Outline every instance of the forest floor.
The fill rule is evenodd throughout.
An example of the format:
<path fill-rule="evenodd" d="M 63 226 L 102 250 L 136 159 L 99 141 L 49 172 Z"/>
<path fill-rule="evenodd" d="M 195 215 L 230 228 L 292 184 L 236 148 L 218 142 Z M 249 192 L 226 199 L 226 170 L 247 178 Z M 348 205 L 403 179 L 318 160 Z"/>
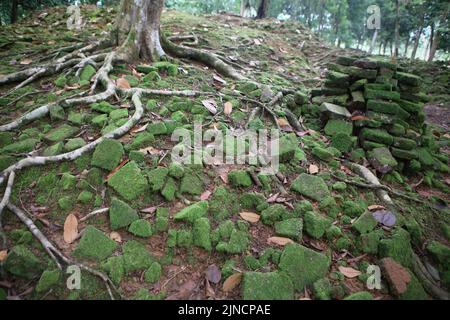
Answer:
<path fill-rule="evenodd" d="M 429 136 L 435 145 L 434 163 L 439 163 L 439 168 L 406 172 L 376 174 L 394 200 L 395 208 L 388 208 L 377 196 L 377 189 L 360 186 L 367 182 L 354 173 L 346 160 L 350 159 L 374 170 L 364 153 L 358 158 L 353 150 L 332 156 L 332 161 L 313 154 L 312 149 L 329 147 L 332 139 L 323 132 L 324 123 L 310 99 L 294 112 L 306 130 L 293 130 L 281 109 L 275 109 L 276 125 L 268 112 L 250 122 L 250 128 L 281 128 L 283 132 L 280 171 L 276 178 L 250 173 L 247 165 L 200 165 L 178 166 L 171 163 L 170 152 L 177 143 L 169 138 L 175 127 L 191 128 L 193 120 L 202 120 L 205 128 L 235 132 L 244 129 L 258 101 L 266 102 L 263 91 L 248 84 L 226 78 L 199 62 L 175 58 L 168 63 L 155 64 L 150 69 L 137 63 L 116 65 L 110 74 L 112 79 L 127 86 L 166 90 L 193 90 L 207 93 L 196 97 L 155 96 L 143 98 L 144 114 L 139 123 L 114 143 L 104 144 L 74 160 L 28 167 L 16 172 L 10 201 L 22 210 L 63 254 L 107 274 L 118 289 L 115 295 L 127 299 L 345 299 L 426 299 L 436 297 L 429 285 L 450 289 L 450 212 L 448 207 L 450 178 L 448 169 L 450 93 L 448 64 L 398 61 L 400 68 L 423 77 L 422 90 L 430 99 L 424 107 Z M 164 11 L 161 29 L 169 36 L 193 35 L 199 42 L 185 45 L 212 51 L 254 81 L 276 88 L 291 88 L 308 94 L 324 84 L 328 65 L 340 57 L 365 56 L 363 52 L 331 47 L 299 23 L 271 20 L 254 21 L 231 15 L 193 16 L 185 13 Z M 52 155 L 76 149 L 125 124 L 133 114 L 131 99 L 115 96 L 103 102 L 50 110 L 50 115 L 9 131 L 0 132 L 0 172 L 22 158 L 40 155 Z M 12 211 L 5 209 L 1 220 L 7 240 L 0 252 L 0 299 L 109 299 L 108 292 L 99 278 L 82 270 L 81 289 L 69 290 L 65 281 L 71 274 L 59 270 L 40 244 Z M 46 9 L 15 25 L 0 28 L 0 77 L 39 64 L 52 62 L 64 55 L 67 47 L 105 37 L 112 28 L 116 13 L 111 8 L 101 9 L 82 7 L 83 27 L 79 33 L 67 30 L 65 8 Z M 84 67 L 80 75 L 69 69 L 41 78 L 8 94 L 17 83 L 0 86 L 0 127 L 45 104 L 70 98 L 89 89 L 89 68 Z M 381 265 L 381 288 L 369 289 L 366 284 L 371 275 L 369 265 Z M 415 254 L 428 272 L 425 282 L 416 272 Z M 88 214 L 100 208 L 110 209 L 85 218 Z M 386 217 L 372 223 L 374 212 Z M 212 105 L 219 111 L 213 115 L 206 107 Z M 2 195 L 6 186 L 5 181 L 0 187 Z"/>

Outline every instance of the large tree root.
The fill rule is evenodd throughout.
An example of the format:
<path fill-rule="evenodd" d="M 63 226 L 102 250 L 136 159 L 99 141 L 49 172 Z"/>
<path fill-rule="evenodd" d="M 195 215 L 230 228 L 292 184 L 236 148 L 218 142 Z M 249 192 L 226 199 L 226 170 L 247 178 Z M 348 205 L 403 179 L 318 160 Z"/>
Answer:
<path fill-rule="evenodd" d="M 7 240 L 6 241 L 6 236 L 3 229 L 2 222 L 2 214 L 4 209 L 7 205 L 9 202 L 10 196 L 12 192 L 12 189 L 15 177 L 15 173 L 13 170 L 9 175 L 9 176 L 6 188 L 2 199 L 0 203 L 0 235 L 2 239 L 2 244 L 1 249 L 5 248 Z"/>
<path fill-rule="evenodd" d="M 450 300 L 450 294 L 444 290 L 437 285 L 427 270 L 418 256 L 414 253 L 413 260 L 413 273 L 417 276 L 427 292 L 434 297 L 438 299 L 445 300 Z M 395 204 L 390 197 L 387 191 L 383 187 L 376 176 L 368 169 L 361 165 L 355 163 L 349 162 L 344 163 L 353 171 L 363 178 L 372 186 L 377 186 L 374 189 L 377 196 L 388 209 L 395 212 Z"/>

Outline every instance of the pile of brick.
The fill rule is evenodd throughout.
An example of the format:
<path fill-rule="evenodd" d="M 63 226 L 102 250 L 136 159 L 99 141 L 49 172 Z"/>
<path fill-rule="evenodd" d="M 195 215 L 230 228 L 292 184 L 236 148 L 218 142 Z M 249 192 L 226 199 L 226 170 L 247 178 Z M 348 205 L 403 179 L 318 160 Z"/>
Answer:
<path fill-rule="evenodd" d="M 362 58 L 340 57 L 335 64 L 330 64 L 323 87 L 312 90 L 312 103 L 320 106 L 322 114 L 326 116 L 323 120 L 324 130 L 331 141 L 331 146 L 356 158 L 366 157 L 377 170 L 385 174 L 393 170 L 410 172 L 425 171 L 441 171 L 448 172 L 447 156 L 439 153 L 439 147 L 425 124 L 425 115 L 423 108 L 427 98 L 421 91 L 421 77 L 405 72 L 389 59 L 377 57 Z"/>

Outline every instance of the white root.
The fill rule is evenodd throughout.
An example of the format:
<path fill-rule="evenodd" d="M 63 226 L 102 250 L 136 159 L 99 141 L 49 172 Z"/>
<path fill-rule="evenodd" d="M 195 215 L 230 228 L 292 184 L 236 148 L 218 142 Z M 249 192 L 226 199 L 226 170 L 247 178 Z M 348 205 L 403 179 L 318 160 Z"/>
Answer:
<path fill-rule="evenodd" d="M 4 195 L 0 203 L 0 234 L 2 238 L 2 247 L 5 247 L 6 243 L 6 236 L 4 233 L 2 225 L 2 214 L 4 209 L 7 205 L 9 202 L 10 196 L 12 192 L 12 189 L 15 177 L 15 173 L 13 170 L 9 175 L 7 185 L 5 190 Z"/>
<path fill-rule="evenodd" d="M 79 222 L 83 222 L 90 218 L 91 217 L 96 215 L 99 214 L 107 212 L 109 209 L 109 207 L 105 207 L 107 208 L 103 208 L 95 210 L 86 215 L 79 219 Z"/>

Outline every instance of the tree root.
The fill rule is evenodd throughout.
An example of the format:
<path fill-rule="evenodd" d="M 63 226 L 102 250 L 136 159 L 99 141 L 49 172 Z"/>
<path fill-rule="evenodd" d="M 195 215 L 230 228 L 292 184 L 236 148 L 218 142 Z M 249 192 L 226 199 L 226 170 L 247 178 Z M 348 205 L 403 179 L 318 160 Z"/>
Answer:
<path fill-rule="evenodd" d="M 42 245 L 44 249 L 49 255 L 58 267 L 59 269 L 63 270 L 63 264 L 68 265 L 76 265 L 81 269 L 86 271 L 100 278 L 104 282 L 108 292 L 112 300 L 116 299 L 114 298 L 113 290 L 120 298 L 121 296 L 119 292 L 112 281 L 110 280 L 108 276 L 101 272 L 85 265 L 77 262 L 67 257 L 49 241 L 47 237 L 41 232 L 30 218 L 22 210 L 10 203 L 7 206 L 9 210 L 13 212 L 27 227 L 33 235 L 35 237 L 39 240 Z"/>
<path fill-rule="evenodd" d="M 418 277 L 420 281 L 425 288 L 428 293 L 429 293 L 435 298 L 442 300 L 450 300 L 450 294 L 446 291 L 439 287 L 427 270 L 418 256 L 414 253 L 413 260 L 413 270 L 414 274 Z"/>
<path fill-rule="evenodd" d="M 6 236 L 3 229 L 2 222 L 2 214 L 4 209 L 7 205 L 9 202 L 10 196 L 12 192 L 12 189 L 15 177 L 15 173 L 13 170 L 9 175 L 7 185 L 5 190 L 4 195 L 0 203 L 0 235 L 2 239 L 2 245 L 1 249 L 6 247 Z"/>

